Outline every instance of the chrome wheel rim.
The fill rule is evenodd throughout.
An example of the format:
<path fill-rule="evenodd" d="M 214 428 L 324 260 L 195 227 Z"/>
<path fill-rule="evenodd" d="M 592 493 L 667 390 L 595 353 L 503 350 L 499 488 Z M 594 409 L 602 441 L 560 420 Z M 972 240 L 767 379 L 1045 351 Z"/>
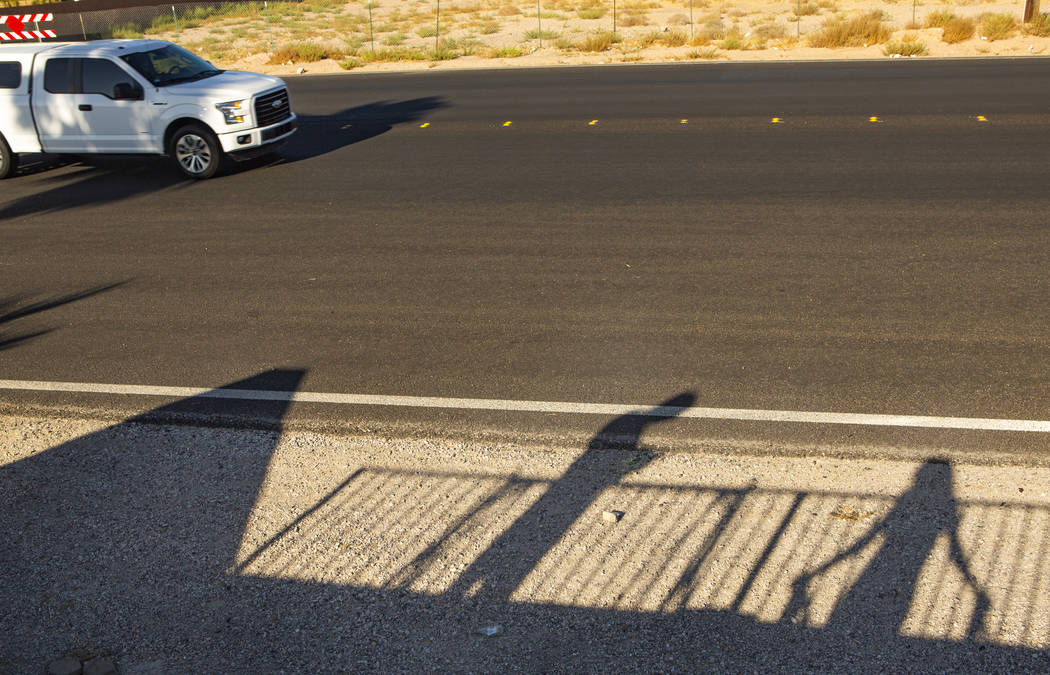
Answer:
<path fill-rule="evenodd" d="M 192 174 L 199 174 L 204 172 L 209 166 L 212 160 L 212 154 L 207 142 L 201 137 L 192 133 L 181 136 L 176 144 L 175 152 L 177 161 L 184 170 Z"/>

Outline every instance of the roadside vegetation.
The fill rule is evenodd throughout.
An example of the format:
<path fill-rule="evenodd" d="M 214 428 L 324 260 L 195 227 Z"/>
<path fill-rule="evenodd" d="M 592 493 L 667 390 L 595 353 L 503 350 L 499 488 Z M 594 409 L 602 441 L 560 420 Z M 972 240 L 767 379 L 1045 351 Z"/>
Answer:
<path fill-rule="evenodd" d="M 159 37 L 177 41 L 221 66 L 251 68 L 259 63 L 285 66 L 329 61 L 348 71 L 383 62 L 438 62 L 470 57 L 508 59 L 557 54 L 573 62 L 615 61 L 735 59 L 743 52 L 765 51 L 769 53 L 800 47 L 837 50 L 876 47 L 888 57 L 925 55 L 941 46 L 979 39 L 985 43 L 1023 36 L 1034 39 L 1050 37 L 1050 14 L 1041 14 L 1024 27 L 1013 14 L 980 11 L 980 7 L 961 3 L 935 8 L 916 19 L 887 0 L 886 10 L 858 10 L 858 0 L 811 0 L 779 6 L 747 5 L 735 0 L 617 0 L 615 32 L 613 28 L 612 0 L 507 0 L 444 0 L 439 21 L 434 0 L 305 0 L 301 2 L 229 2 L 214 6 L 180 6 L 175 16 L 165 13 L 147 22 L 125 22 L 112 28 L 114 38 Z"/>

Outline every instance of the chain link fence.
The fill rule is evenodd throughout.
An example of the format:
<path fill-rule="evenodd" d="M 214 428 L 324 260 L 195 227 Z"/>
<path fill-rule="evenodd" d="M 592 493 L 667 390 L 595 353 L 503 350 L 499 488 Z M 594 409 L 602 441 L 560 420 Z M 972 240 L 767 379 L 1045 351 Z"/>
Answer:
<path fill-rule="evenodd" d="M 864 5 L 857 0 L 792 0 L 771 5 L 752 0 L 435 0 L 236 0 L 95 8 L 98 3 L 128 4 L 131 0 L 85 0 L 76 4 L 24 7 L 22 11 L 54 11 L 59 40 L 154 37 L 179 43 L 225 67 L 310 63 L 331 57 L 347 69 L 373 61 L 435 61 L 461 57 L 514 58 L 539 52 L 568 63 L 575 54 L 607 54 L 609 59 L 626 61 L 737 58 L 742 52 L 789 53 L 800 48 L 861 48 L 891 56 L 1050 53 L 1050 15 L 1032 11 L 1033 0 L 936 0 L 878 0 Z"/>

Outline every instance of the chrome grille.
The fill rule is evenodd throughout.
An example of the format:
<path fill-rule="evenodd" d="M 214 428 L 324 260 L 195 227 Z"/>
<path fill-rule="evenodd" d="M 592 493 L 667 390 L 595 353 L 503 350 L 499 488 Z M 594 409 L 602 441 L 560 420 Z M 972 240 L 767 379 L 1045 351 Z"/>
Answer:
<path fill-rule="evenodd" d="M 278 91 L 259 96 L 255 102 L 255 113 L 257 126 L 263 127 L 278 123 L 291 116 L 291 110 L 289 98 L 286 90 L 282 89 Z"/>

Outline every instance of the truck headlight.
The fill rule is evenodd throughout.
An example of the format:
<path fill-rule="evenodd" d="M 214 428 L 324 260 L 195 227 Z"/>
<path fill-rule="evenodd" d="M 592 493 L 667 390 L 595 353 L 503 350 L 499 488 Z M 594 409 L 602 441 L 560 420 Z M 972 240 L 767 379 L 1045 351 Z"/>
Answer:
<path fill-rule="evenodd" d="M 218 103 L 214 106 L 224 115 L 226 123 L 231 125 L 244 122 L 246 118 L 246 107 L 244 106 L 245 100 L 239 100 L 228 102 Z"/>

